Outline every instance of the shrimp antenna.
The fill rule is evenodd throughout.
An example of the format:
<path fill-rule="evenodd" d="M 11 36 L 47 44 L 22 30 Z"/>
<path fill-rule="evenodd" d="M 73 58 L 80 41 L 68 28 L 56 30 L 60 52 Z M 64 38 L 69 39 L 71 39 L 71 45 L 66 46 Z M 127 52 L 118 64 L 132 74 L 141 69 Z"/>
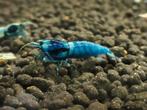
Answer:
<path fill-rule="evenodd" d="M 34 42 L 29 42 L 31 43 L 28 43 L 22 46 L 17 53 L 20 53 L 24 48 L 28 46 L 32 47 L 36 47 L 40 48 L 40 45 L 38 43 Z"/>

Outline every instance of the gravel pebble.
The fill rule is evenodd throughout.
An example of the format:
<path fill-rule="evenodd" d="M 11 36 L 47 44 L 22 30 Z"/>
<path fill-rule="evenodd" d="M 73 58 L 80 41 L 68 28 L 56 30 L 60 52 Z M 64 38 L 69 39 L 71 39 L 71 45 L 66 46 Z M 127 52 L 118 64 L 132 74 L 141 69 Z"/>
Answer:
<path fill-rule="evenodd" d="M 39 74 L 43 74 L 45 71 L 43 66 L 41 65 L 39 65 L 34 62 L 30 62 L 30 64 L 23 67 L 22 72 L 23 73 L 28 74 L 32 76 L 38 76 Z"/>
<path fill-rule="evenodd" d="M 95 76 L 91 73 L 83 73 L 79 78 L 78 76 L 77 80 L 82 83 L 87 81 L 93 78 Z"/>
<path fill-rule="evenodd" d="M 106 105 L 99 102 L 94 102 L 92 103 L 91 103 L 87 109 L 88 110 L 108 110 Z"/>
<path fill-rule="evenodd" d="M 19 107 L 15 110 L 27 110 L 27 109 L 23 107 Z"/>
<path fill-rule="evenodd" d="M 127 91 L 126 87 L 119 86 L 117 87 L 112 89 L 111 94 L 111 95 L 113 98 L 118 97 L 121 99 L 126 99 L 127 95 L 128 95 L 128 91 Z"/>
<path fill-rule="evenodd" d="M 92 58 L 94 59 L 88 59 L 88 60 L 83 62 L 82 64 L 81 62 L 81 70 L 84 72 L 92 72 L 95 68 L 95 66 L 97 62 L 97 58 Z M 99 57 L 98 56 L 98 58 L 99 58 Z"/>
<path fill-rule="evenodd" d="M 118 72 L 114 70 L 108 70 L 108 74 L 107 77 L 108 77 L 111 82 L 112 80 L 112 82 L 116 80 L 120 80 L 120 77 Z"/>
<path fill-rule="evenodd" d="M 111 86 L 113 87 L 111 88 L 115 87 L 122 86 L 122 83 L 118 80 L 117 80 L 113 82 Z"/>
<path fill-rule="evenodd" d="M 145 92 L 147 91 L 138 93 L 130 94 L 128 97 L 129 100 L 147 100 L 147 92 Z"/>
<path fill-rule="evenodd" d="M 107 79 L 107 77 L 105 77 L 105 72 L 103 76 L 103 72 L 98 73 L 92 81 L 92 82 L 95 86 L 97 89 L 103 89 L 107 91 L 110 91 L 111 90 L 111 84 L 110 81 Z M 102 74 L 101 74 L 102 73 Z"/>
<path fill-rule="evenodd" d="M 35 86 L 30 86 L 26 88 L 26 91 L 31 94 L 38 98 L 42 98 L 40 99 L 44 98 L 44 94 L 40 89 Z"/>
<path fill-rule="evenodd" d="M 133 69 L 132 66 L 126 65 L 123 64 L 123 65 L 118 66 L 117 69 L 120 75 L 129 74 L 133 73 Z"/>
<path fill-rule="evenodd" d="M 108 47 L 112 47 L 116 44 L 115 43 L 114 37 L 104 37 L 102 41 L 102 44 L 108 46 Z"/>
<path fill-rule="evenodd" d="M 130 85 L 141 84 L 142 81 L 141 81 L 140 77 L 137 73 L 133 73 L 135 74 L 130 75 L 128 81 L 129 86 Z"/>
<path fill-rule="evenodd" d="M 44 100 L 42 102 L 42 106 L 44 107 L 52 110 L 53 108 L 55 110 L 67 107 L 72 105 L 73 100 L 73 96 L 69 93 L 65 91 L 62 92 L 57 94 L 56 94 L 52 92 L 51 94 L 46 96 Z"/>
<path fill-rule="evenodd" d="M 6 89 L 2 86 L 0 86 L 0 103 L 3 103 L 4 99 L 6 95 Z"/>
<path fill-rule="evenodd" d="M 0 86 L 9 87 L 11 87 L 15 82 L 14 77 L 12 77 L 8 75 L 4 76 L 0 79 Z"/>
<path fill-rule="evenodd" d="M 9 52 L 10 51 L 10 47 L 8 46 L 4 46 L 2 49 L 3 52 Z"/>
<path fill-rule="evenodd" d="M 0 107 L 0 110 L 17 110 L 15 108 L 8 106 L 2 106 L 4 107 Z"/>
<path fill-rule="evenodd" d="M 17 52 L 19 51 L 19 48 L 25 44 L 22 40 L 18 39 L 15 39 L 14 42 L 12 42 L 10 46 L 12 51 Z"/>
<path fill-rule="evenodd" d="M 21 106 L 23 104 L 17 99 L 18 98 L 13 96 L 7 95 L 5 99 L 4 104 L 8 106 L 15 107 L 15 108 Z"/>
<path fill-rule="evenodd" d="M 122 84 L 128 84 L 130 76 L 127 74 L 121 76 L 121 80 Z"/>
<path fill-rule="evenodd" d="M 128 55 L 122 58 L 122 62 L 126 64 L 131 64 L 136 61 L 136 57 L 132 55 Z"/>
<path fill-rule="evenodd" d="M 25 74 L 21 74 L 17 76 L 16 81 L 23 86 L 27 86 L 31 84 L 32 77 L 29 75 Z"/>
<path fill-rule="evenodd" d="M 30 60 L 29 62 L 29 59 L 25 58 L 20 58 L 15 61 L 16 65 L 22 67 L 29 64 Z"/>
<path fill-rule="evenodd" d="M 82 91 L 81 84 L 77 83 L 78 84 L 70 84 L 67 89 L 69 92 L 73 94 L 79 91 Z"/>
<path fill-rule="evenodd" d="M 123 101 L 119 98 L 117 97 L 111 100 L 110 108 L 113 110 L 120 110 L 123 104 Z"/>
<path fill-rule="evenodd" d="M 16 94 L 23 93 L 24 91 L 23 87 L 19 84 L 15 84 L 14 83 L 13 88 Z"/>
<path fill-rule="evenodd" d="M 137 85 L 132 85 L 129 90 L 132 94 L 133 93 L 142 92 L 144 90 L 143 86 Z"/>
<path fill-rule="evenodd" d="M 143 81 L 147 80 L 147 74 L 144 70 L 141 69 L 134 71 L 139 75 L 141 80 Z"/>
<path fill-rule="evenodd" d="M 51 88 L 50 88 L 52 92 L 59 93 L 63 91 L 66 91 L 67 89 L 66 85 L 63 83 L 59 83 L 61 84 L 51 86 Z"/>
<path fill-rule="evenodd" d="M 112 50 L 116 56 L 120 57 L 124 57 L 127 53 L 127 51 L 122 47 L 115 46 L 111 48 L 113 49 Z"/>
<path fill-rule="evenodd" d="M 7 94 L 13 96 L 14 94 L 14 89 L 10 88 L 7 88 L 6 91 Z"/>
<path fill-rule="evenodd" d="M 140 49 L 144 51 L 144 55 L 147 56 L 147 46 L 141 46 Z"/>
<path fill-rule="evenodd" d="M 50 86 L 54 85 L 54 81 L 53 80 L 49 80 L 39 77 L 35 77 L 31 79 L 31 85 L 35 86 L 39 88 L 43 91 L 44 91 L 48 90 Z"/>
<path fill-rule="evenodd" d="M 103 89 L 99 89 L 98 92 L 99 92 L 98 99 L 103 102 L 104 101 L 106 101 L 108 97 L 108 95 L 107 91 Z"/>
<path fill-rule="evenodd" d="M 140 51 L 137 45 L 130 45 L 132 46 L 128 49 L 128 53 L 134 55 L 135 55 Z"/>
<path fill-rule="evenodd" d="M 0 67 L 0 75 L 4 74 L 5 70 L 3 67 Z M 0 65 L 1 65 L 1 64 L 0 63 Z"/>
<path fill-rule="evenodd" d="M 22 103 L 22 107 L 23 106 L 30 110 L 37 110 L 41 107 L 40 106 L 36 98 L 36 97 L 33 96 L 33 95 L 21 92 L 22 93 L 20 93 L 16 96 L 18 100 Z"/>
<path fill-rule="evenodd" d="M 96 88 L 92 85 L 83 85 L 83 89 L 85 94 L 87 95 L 89 99 L 96 99 L 97 98 L 99 93 L 98 92 Z"/>
<path fill-rule="evenodd" d="M 75 105 L 71 107 L 69 107 L 66 109 L 60 109 L 63 110 L 84 110 L 84 107 L 81 105 Z"/>
<path fill-rule="evenodd" d="M 145 102 L 139 101 L 129 101 L 127 102 L 126 102 L 123 108 L 125 108 L 127 110 L 146 110 L 147 106 Z"/>
<path fill-rule="evenodd" d="M 79 104 L 84 106 L 88 106 L 90 100 L 89 99 L 83 92 L 78 92 L 74 94 L 74 102 L 75 104 Z"/>

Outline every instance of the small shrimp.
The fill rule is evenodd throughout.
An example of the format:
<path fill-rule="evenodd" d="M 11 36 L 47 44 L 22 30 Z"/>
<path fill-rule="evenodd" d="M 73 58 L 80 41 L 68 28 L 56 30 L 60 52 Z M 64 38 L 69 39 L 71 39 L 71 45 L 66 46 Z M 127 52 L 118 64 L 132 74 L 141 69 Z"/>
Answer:
<path fill-rule="evenodd" d="M 58 40 L 39 40 L 39 42 L 32 42 L 28 44 L 32 46 L 32 47 L 39 48 L 41 50 L 40 53 L 40 59 L 44 62 L 57 62 L 66 61 L 67 59 L 74 58 L 87 58 L 92 56 L 105 55 L 107 56 L 108 60 L 116 62 L 117 60 L 117 58 L 110 49 L 106 47 L 99 44 L 87 41 L 72 41 L 70 42 Z"/>
<path fill-rule="evenodd" d="M 44 62 L 49 62 L 56 63 L 57 65 L 57 74 L 55 75 L 59 76 L 59 71 L 62 64 L 70 64 L 67 61 L 71 58 L 87 58 L 92 56 L 105 55 L 107 56 L 109 62 L 113 64 L 117 64 L 115 63 L 119 60 L 118 59 L 109 48 L 106 47 L 99 44 L 93 43 L 94 42 L 84 41 L 72 41 L 70 42 L 58 40 L 39 40 L 39 42 L 32 42 L 25 45 L 20 49 L 21 51 L 24 47 L 29 46 L 31 46 L 37 48 L 38 48 L 42 51 L 40 51 L 38 56 L 37 54 L 38 59 Z M 102 60 L 104 59 L 100 60 L 100 58 L 99 58 L 96 60 L 100 61 L 104 61 Z"/>
<path fill-rule="evenodd" d="M 12 38 L 18 37 L 27 36 L 27 34 L 28 34 L 26 30 L 25 31 L 26 26 L 31 25 L 34 23 L 27 21 L 29 22 L 17 23 L 13 23 L 3 27 L 0 27 L 0 38 L 5 38 L 3 39 Z"/>

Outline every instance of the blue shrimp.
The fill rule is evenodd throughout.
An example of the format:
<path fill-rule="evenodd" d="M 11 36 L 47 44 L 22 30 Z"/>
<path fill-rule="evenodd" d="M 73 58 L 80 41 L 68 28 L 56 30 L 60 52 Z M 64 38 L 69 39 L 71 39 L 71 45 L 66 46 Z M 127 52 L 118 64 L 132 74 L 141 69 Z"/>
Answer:
<path fill-rule="evenodd" d="M 10 38 L 19 37 L 26 36 L 28 34 L 25 29 L 26 27 L 26 26 L 34 24 L 30 22 L 24 22 L 22 23 L 13 23 L 3 27 L 0 27 L 0 38 L 5 38 L 3 39 L 7 38 L 5 39 Z"/>
<path fill-rule="evenodd" d="M 42 51 L 40 51 L 38 59 L 39 59 L 44 62 L 53 62 L 58 64 L 57 69 L 57 75 L 58 77 L 60 67 L 63 63 L 65 64 L 69 64 L 67 62 L 68 59 L 73 58 L 88 58 L 88 57 L 101 55 L 103 54 L 107 56 L 108 60 L 109 61 L 114 64 L 116 64 L 117 60 L 117 58 L 112 52 L 109 48 L 106 47 L 99 44 L 93 43 L 94 42 L 82 41 L 71 41 L 71 42 L 56 40 L 39 40 L 39 42 L 32 42 L 27 44 L 23 46 L 20 50 L 27 46 L 31 46 L 37 48 L 38 48 Z"/>
<path fill-rule="evenodd" d="M 107 56 L 108 60 L 115 61 L 117 61 L 117 58 L 110 49 L 106 47 L 99 44 L 87 41 L 71 41 L 71 42 L 56 40 L 39 40 L 39 42 L 32 42 L 29 44 L 33 47 L 39 48 L 41 50 L 40 55 L 41 60 L 45 62 L 59 62 L 64 61 L 71 58 L 87 58 L 92 56 L 105 55 Z"/>

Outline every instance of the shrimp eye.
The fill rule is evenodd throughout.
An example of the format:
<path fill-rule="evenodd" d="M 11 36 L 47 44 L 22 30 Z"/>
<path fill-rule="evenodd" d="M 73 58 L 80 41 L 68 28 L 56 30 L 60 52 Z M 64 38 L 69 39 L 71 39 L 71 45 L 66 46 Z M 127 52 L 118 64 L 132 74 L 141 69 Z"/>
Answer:
<path fill-rule="evenodd" d="M 39 42 L 40 45 L 43 45 L 43 42 Z"/>
<path fill-rule="evenodd" d="M 8 33 L 13 33 L 17 32 L 18 28 L 16 25 L 13 25 L 8 28 Z"/>

